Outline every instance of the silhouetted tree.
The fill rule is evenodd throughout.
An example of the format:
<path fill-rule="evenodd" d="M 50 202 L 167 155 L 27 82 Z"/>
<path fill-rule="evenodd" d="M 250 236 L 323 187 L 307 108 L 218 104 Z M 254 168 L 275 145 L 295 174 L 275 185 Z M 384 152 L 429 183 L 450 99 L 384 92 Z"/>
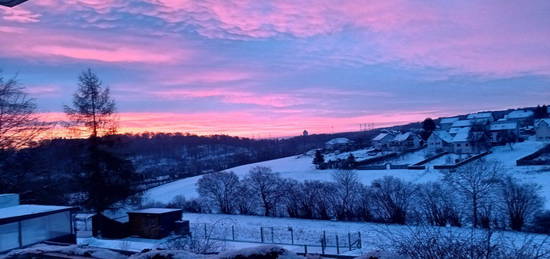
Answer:
<path fill-rule="evenodd" d="M 316 150 L 314 159 L 313 160 L 313 164 L 315 164 L 317 169 L 320 169 L 324 163 L 325 162 L 324 157 L 320 150 Z"/>
<path fill-rule="evenodd" d="M 35 112 L 36 106 L 33 99 L 29 98 L 24 91 L 24 87 L 19 84 L 15 78 L 9 79 L 5 79 L 0 73 L 0 151 L 4 151 L 10 149 L 18 149 L 27 146 L 36 139 L 38 135 L 46 129 L 46 125 L 40 121 Z"/>
<path fill-rule="evenodd" d="M 425 140 L 427 140 L 433 131 L 435 130 L 436 126 L 435 122 L 430 118 L 426 118 L 422 123 L 422 128 L 421 137 Z"/>
<path fill-rule="evenodd" d="M 81 73 L 77 90 L 73 97 L 72 106 L 65 106 L 64 109 L 74 126 L 87 133 L 87 151 L 82 154 L 77 180 L 86 195 L 83 205 L 100 213 L 116 202 L 134 193 L 133 187 L 136 179 L 132 163 L 120 157 L 109 149 L 105 138 L 99 137 L 116 131 L 116 122 L 113 116 L 115 112 L 115 101 L 110 97 L 109 88 L 103 88 L 102 84 L 97 75 L 89 69 Z"/>
<path fill-rule="evenodd" d="M 534 118 L 536 119 L 545 118 L 549 117 L 548 110 L 548 106 L 546 105 L 539 106 L 541 105 L 539 105 L 535 108 L 534 113 Z"/>

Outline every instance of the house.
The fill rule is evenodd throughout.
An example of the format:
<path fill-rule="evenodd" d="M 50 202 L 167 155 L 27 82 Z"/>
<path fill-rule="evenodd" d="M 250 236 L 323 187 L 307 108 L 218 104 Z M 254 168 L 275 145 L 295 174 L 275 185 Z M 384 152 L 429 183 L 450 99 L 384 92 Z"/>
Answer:
<path fill-rule="evenodd" d="M 391 140 L 390 145 L 392 150 L 397 152 L 401 152 L 413 150 L 420 148 L 422 145 L 422 140 L 420 136 L 411 132 L 407 132 L 405 133 L 401 133 L 397 135 Z"/>
<path fill-rule="evenodd" d="M 503 121 L 494 123 L 489 126 L 490 138 L 490 142 L 493 144 L 503 144 L 511 142 L 516 142 L 519 136 L 519 124 L 514 121 Z"/>
<path fill-rule="evenodd" d="M 75 238 L 72 219 L 76 208 L 64 206 L 35 205 L 29 204 L 19 204 L 19 195 L 15 194 L 0 194 L 0 253 L 13 249 L 25 247 L 31 245 L 45 241 L 53 241 L 74 242 Z"/>
<path fill-rule="evenodd" d="M 346 138 L 335 138 L 330 140 L 325 143 L 325 148 L 334 150 L 344 148 L 352 144 L 352 141 L 350 139 Z"/>
<path fill-rule="evenodd" d="M 451 117 L 449 118 L 442 118 L 439 123 L 439 129 L 444 130 L 449 130 L 452 126 L 453 123 L 461 119 L 457 117 Z"/>
<path fill-rule="evenodd" d="M 515 110 L 505 115 L 505 119 L 506 121 L 517 122 L 521 128 L 521 126 L 526 126 L 533 125 L 533 122 L 534 112 L 530 110 Z"/>
<path fill-rule="evenodd" d="M 493 122 L 494 120 L 493 114 L 490 112 L 481 112 L 479 113 L 469 114 L 467 117 L 468 120 L 479 121 L 486 121 Z"/>
<path fill-rule="evenodd" d="M 475 154 L 487 151 L 488 147 L 486 136 L 483 131 L 477 131 L 472 128 L 466 127 L 460 129 L 452 139 L 452 152 L 458 154 Z"/>
<path fill-rule="evenodd" d="M 446 131 L 442 130 L 438 130 L 433 132 L 427 140 L 428 152 L 433 153 L 435 153 L 448 152 L 452 150 L 452 136 Z"/>
<path fill-rule="evenodd" d="M 535 121 L 535 128 L 536 140 L 539 141 L 550 141 L 550 119 L 540 119 Z"/>
<path fill-rule="evenodd" d="M 372 139 L 372 144 L 376 149 L 381 150 L 388 150 L 390 147 L 390 142 L 394 139 L 395 135 L 391 133 L 387 132 L 384 132 L 377 135 L 377 136 Z"/>

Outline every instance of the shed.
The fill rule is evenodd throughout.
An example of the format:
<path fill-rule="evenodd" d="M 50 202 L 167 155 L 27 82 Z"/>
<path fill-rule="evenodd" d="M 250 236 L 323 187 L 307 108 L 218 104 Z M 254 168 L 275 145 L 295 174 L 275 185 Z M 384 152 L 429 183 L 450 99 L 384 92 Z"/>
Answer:
<path fill-rule="evenodd" d="M 130 232 L 133 234 L 144 238 L 159 239 L 167 236 L 176 229 L 176 221 L 180 221 L 182 218 L 182 209 L 155 208 L 144 209 L 136 211 L 128 212 L 130 228 Z"/>
<path fill-rule="evenodd" d="M 51 240 L 69 242 L 74 242 L 74 235 L 72 221 L 72 213 L 77 209 L 73 207 L 61 206 L 35 205 L 29 204 L 21 205 L 17 205 L 0 208 L 0 253 L 13 249 L 19 248 L 46 241 Z M 14 198 L 10 196 L 3 196 L 5 197 Z"/>

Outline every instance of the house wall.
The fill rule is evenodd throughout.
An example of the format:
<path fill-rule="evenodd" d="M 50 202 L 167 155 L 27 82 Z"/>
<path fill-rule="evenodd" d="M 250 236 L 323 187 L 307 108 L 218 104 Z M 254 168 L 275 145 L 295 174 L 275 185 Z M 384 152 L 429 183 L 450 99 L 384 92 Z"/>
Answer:
<path fill-rule="evenodd" d="M 537 141 L 550 141 L 550 126 L 542 125 L 536 128 L 536 137 Z"/>
<path fill-rule="evenodd" d="M 19 195 L 17 194 L 0 194 L 0 208 L 3 208 L 15 206 L 19 205 Z"/>

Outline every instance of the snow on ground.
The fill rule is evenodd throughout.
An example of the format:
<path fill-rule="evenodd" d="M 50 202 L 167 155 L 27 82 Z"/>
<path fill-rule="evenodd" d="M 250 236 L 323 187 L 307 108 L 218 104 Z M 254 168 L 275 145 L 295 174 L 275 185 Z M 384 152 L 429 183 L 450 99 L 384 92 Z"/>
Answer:
<path fill-rule="evenodd" d="M 545 143 L 530 140 L 509 146 L 500 146 L 492 148 L 492 153 L 486 156 L 485 159 L 499 161 L 508 173 L 512 173 L 527 182 L 533 182 L 541 185 L 541 192 L 546 197 L 550 197 L 550 166 L 516 166 L 516 160 L 532 153 L 543 147 Z M 271 168 L 274 172 L 278 172 L 282 177 L 294 179 L 300 181 L 309 180 L 332 181 L 332 174 L 337 170 L 317 170 L 312 163 L 312 156 L 299 155 L 235 167 L 227 170 L 235 172 L 241 178 L 245 177 L 250 169 L 256 166 L 266 166 Z M 176 196 L 181 195 L 189 199 L 198 197 L 196 190 L 196 183 L 201 176 L 186 178 L 151 189 L 145 193 L 144 197 L 146 201 L 153 201 L 167 203 L 173 200 Z M 358 170 L 357 174 L 362 183 L 369 184 L 374 180 L 386 176 L 394 176 L 410 182 L 419 183 L 439 180 L 442 174 L 430 167 L 426 170 Z M 404 158 L 403 163 L 406 161 L 414 161 L 422 156 L 423 149 L 411 154 L 410 158 Z M 433 161 L 428 165 L 446 164 L 447 157 L 443 157 Z M 546 202 L 546 208 L 550 210 L 550 202 Z"/>
<path fill-rule="evenodd" d="M 232 171 L 242 178 L 246 176 L 251 168 L 258 166 L 266 166 L 271 168 L 274 172 L 278 172 L 282 177 L 294 179 L 300 181 L 309 180 L 332 181 L 332 174 L 338 170 L 317 170 L 312 163 L 312 158 L 308 156 L 294 156 L 262 162 L 245 165 L 225 170 Z M 182 195 L 186 198 L 194 198 L 198 197 L 196 190 L 196 183 L 201 176 L 195 176 L 170 183 L 151 189 L 144 194 L 145 200 L 166 203 L 171 202 L 177 195 Z M 357 171 L 359 177 L 362 183 L 368 184 L 374 180 L 386 176 L 395 176 L 413 182 L 425 182 L 438 179 L 440 173 L 434 172 L 430 172 L 410 170 L 402 169 L 404 170 L 379 170 Z"/>
<path fill-rule="evenodd" d="M 375 223 L 317 220 L 236 215 L 184 213 L 184 219 L 190 220 L 192 233 L 196 236 L 201 236 L 204 232 L 203 228 L 206 223 L 210 238 L 224 240 L 223 244 L 231 248 L 238 248 L 254 246 L 261 241 L 261 229 L 263 226 L 264 243 L 283 243 L 283 247 L 294 252 L 304 252 L 304 245 L 308 245 L 308 251 L 320 251 L 320 242 L 322 235 L 326 237 L 328 247 L 327 252 L 335 254 L 336 237 L 338 237 L 340 249 L 340 253 L 351 255 L 360 255 L 377 249 L 387 241 L 388 235 L 394 235 L 398 233 L 405 233 L 415 230 L 416 226 L 390 225 Z M 529 234 L 524 233 L 503 231 L 497 234 L 520 243 L 527 237 L 532 237 L 542 241 L 547 237 L 543 235 Z M 436 227 L 428 227 L 434 229 L 454 231 L 458 233 L 469 233 L 463 231 L 472 231 L 472 228 Z M 361 248 L 353 248 L 349 251 L 349 240 L 353 243 L 359 236 L 360 231 Z M 232 228 L 235 229 L 235 239 L 241 242 L 230 241 L 233 239 Z M 290 245 L 293 238 L 295 245 Z M 294 234 L 290 234 L 291 227 Z M 271 234 L 272 228 L 275 233 Z"/>

